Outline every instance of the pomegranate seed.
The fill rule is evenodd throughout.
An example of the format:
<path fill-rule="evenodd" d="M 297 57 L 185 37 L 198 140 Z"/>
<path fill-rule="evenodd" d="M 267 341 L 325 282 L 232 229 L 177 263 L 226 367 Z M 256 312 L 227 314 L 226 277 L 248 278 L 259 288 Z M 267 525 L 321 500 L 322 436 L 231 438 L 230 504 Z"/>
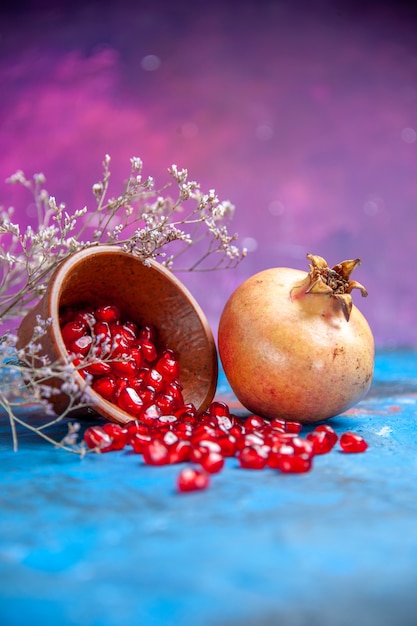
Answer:
<path fill-rule="evenodd" d="M 158 419 L 161 415 L 161 411 L 156 404 L 151 404 L 141 411 L 140 417 L 145 424 L 152 425 L 156 419 Z"/>
<path fill-rule="evenodd" d="M 87 329 L 91 329 L 97 321 L 92 310 L 85 310 L 83 311 L 78 311 L 75 315 L 73 319 L 75 321 L 80 321 L 84 323 Z"/>
<path fill-rule="evenodd" d="M 166 395 L 161 395 L 157 396 L 155 401 L 156 405 L 160 408 L 161 412 L 166 415 L 173 411 L 174 409 L 174 400 L 172 396 Z"/>
<path fill-rule="evenodd" d="M 207 456 L 209 452 L 208 448 L 202 447 L 195 445 L 191 444 L 190 456 L 190 460 L 196 463 L 200 463 L 201 465 L 201 462 L 204 456 Z"/>
<path fill-rule="evenodd" d="M 190 442 L 183 440 L 179 440 L 171 446 L 169 450 L 169 463 L 178 463 L 188 461 L 190 460 L 191 456 L 192 447 Z"/>
<path fill-rule="evenodd" d="M 242 468 L 249 469 L 254 469 L 258 470 L 263 469 L 266 465 L 267 460 L 267 456 L 264 451 L 262 446 L 246 446 L 237 452 L 237 457 L 239 461 Z"/>
<path fill-rule="evenodd" d="M 140 341 L 139 345 L 141 349 L 144 358 L 148 363 L 152 363 L 156 360 L 157 356 L 157 352 L 156 348 L 154 344 L 151 340 L 145 339 Z"/>
<path fill-rule="evenodd" d="M 90 350 L 92 346 L 93 341 L 91 335 L 83 335 L 75 340 L 70 344 L 69 348 L 72 353 L 77 354 L 82 356 L 86 356 Z"/>
<path fill-rule="evenodd" d="M 173 398 L 175 407 L 178 408 L 182 405 L 184 405 L 184 401 L 182 393 L 182 385 L 177 381 L 171 381 L 166 385 L 165 389 L 165 393 Z"/>
<path fill-rule="evenodd" d="M 130 436 L 136 433 L 144 434 L 148 435 L 149 433 L 149 427 L 139 420 L 135 419 L 128 422 L 129 423 L 125 426 L 128 432 L 129 437 Z"/>
<path fill-rule="evenodd" d="M 105 322 L 97 321 L 93 327 L 93 334 L 96 340 L 96 342 L 100 344 L 104 342 L 110 342 L 111 336 L 109 325 Z"/>
<path fill-rule="evenodd" d="M 291 433 L 298 434 L 300 433 L 302 429 L 302 425 L 300 422 L 292 421 L 286 421 L 285 424 L 285 432 Z"/>
<path fill-rule="evenodd" d="M 289 445 L 293 447 L 295 454 L 306 454 L 310 456 L 314 456 L 314 448 L 312 442 L 302 438 L 295 436 L 289 444 Z"/>
<path fill-rule="evenodd" d="M 132 385 L 138 393 L 143 402 L 144 405 L 150 405 L 154 403 L 157 397 L 156 390 L 148 386 L 144 387 L 141 385 L 136 385 L 135 380 L 133 380 Z"/>
<path fill-rule="evenodd" d="M 267 465 L 272 468 L 276 469 L 280 469 L 283 456 L 294 456 L 295 452 L 293 447 L 287 444 L 283 444 L 278 447 L 271 448 L 267 461 Z"/>
<path fill-rule="evenodd" d="M 160 440 L 155 438 L 148 443 L 144 448 L 143 453 L 143 458 L 146 464 L 155 465 L 164 465 L 169 463 L 169 450 L 167 445 Z"/>
<path fill-rule="evenodd" d="M 155 367 L 158 372 L 162 375 L 164 380 L 169 382 L 174 380 L 178 378 L 180 373 L 180 367 L 179 363 L 171 350 L 167 349 L 163 353 L 157 362 Z"/>
<path fill-rule="evenodd" d="M 87 428 L 84 434 L 83 438 L 89 449 L 97 449 L 102 452 L 111 451 L 112 438 L 109 434 L 104 431 L 102 427 L 98 426 L 92 426 Z"/>
<path fill-rule="evenodd" d="M 121 391 L 129 387 L 135 390 L 136 392 L 136 388 L 134 386 L 134 380 L 130 380 L 126 379 L 116 378 L 116 387 L 114 393 L 114 400 L 115 404 L 117 404 Z"/>
<path fill-rule="evenodd" d="M 222 415 L 215 415 L 211 416 L 213 424 L 217 427 L 220 431 L 228 433 L 233 426 L 233 420 L 230 416 Z"/>
<path fill-rule="evenodd" d="M 193 433 L 193 429 L 191 424 L 187 422 L 178 422 L 173 426 L 173 431 L 180 437 L 184 439 L 185 438 L 191 438 L 191 437 Z"/>
<path fill-rule="evenodd" d="M 151 325 L 143 325 L 140 330 L 138 336 L 139 340 L 145 340 L 149 341 L 153 343 L 156 341 L 156 329 Z"/>
<path fill-rule="evenodd" d="M 138 368 L 134 359 L 129 357 L 121 360 L 116 360 L 111 363 L 111 367 L 113 372 L 117 377 L 122 378 L 132 378 L 138 373 Z"/>
<path fill-rule="evenodd" d="M 115 322 L 120 320 L 120 312 L 118 308 L 114 305 L 104 305 L 98 307 L 95 311 L 95 316 L 98 321 L 110 323 L 111 322 Z"/>
<path fill-rule="evenodd" d="M 236 440 L 233 436 L 229 435 L 230 436 L 222 436 L 217 439 L 217 443 L 219 444 L 221 450 L 221 454 L 225 457 L 231 457 L 235 455 L 236 449 Z"/>
<path fill-rule="evenodd" d="M 221 447 L 218 442 L 213 440 L 208 439 L 206 440 L 202 440 L 197 443 L 198 447 L 206 449 L 207 451 L 221 453 Z"/>
<path fill-rule="evenodd" d="M 209 425 L 202 424 L 193 430 L 193 432 L 191 440 L 194 445 L 205 439 L 210 439 L 215 440 L 217 437 L 217 433 L 215 429 Z"/>
<path fill-rule="evenodd" d="M 157 393 L 159 393 L 163 390 L 164 386 L 164 379 L 161 373 L 157 369 L 151 368 L 145 375 L 144 379 L 144 383 L 154 388 Z"/>
<path fill-rule="evenodd" d="M 187 408 L 188 405 L 184 405 L 176 409 L 174 413 L 177 418 L 182 422 L 186 422 L 191 425 L 195 424 L 197 420 L 197 416 L 195 408 Z"/>
<path fill-rule="evenodd" d="M 150 443 L 152 439 L 151 435 L 139 432 L 135 432 L 128 436 L 128 443 L 132 446 L 134 453 L 142 454 L 144 450 Z"/>
<path fill-rule="evenodd" d="M 343 451 L 349 453 L 358 453 L 366 451 L 368 445 L 364 438 L 357 434 L 351 431 L 347 431 L 341 435 L 340 440 L 340 445 Z"/>
<path fill-rule="evenodd" d="M 257 446 L 264 445 L 265 441 L 264 437 L 254 433 L 248 433 L 250 434 L 241 435 L 236 441 L 236 447 L 238 451 L 246 447 Z"/>
<path fill-rule="evenodd" d="M 210 480 L 209 476 L 205 471 L 193 468 L 184 468 L 180 473 L 177 480 L 177 487 L 178 491 L 183 492 L 188 492 L 198 490 L 203 490 L 207 488 L 210 484 Z"/>
<path fill-rule="evenodd" d="M 278 446 L 287 443 L 292 444 L 293 440 L 295 439 L 296 435 L 289 433 L 285 433 L 275 429 L 272 429 L 265 438 L 265 443 L 271 446 Z"/>
<path fill-rule="evenodd" d="M 129 357 L 134 360 L 135 363 L 137 368 L 137 373 L 141 367 L 143 358 L 142 357 L 142 353 L 140 349 L 141 348 L 134 348 L 134 347 L 129 349 Z"/>
<path fill-rule="evenodd" d="M 306 454 L 300 454 L 288 455 L 284 454 L 279 457 L 277 468 L 284 473 L 304 473 L 310 471 L 312 468 L 312 457 Z"/>
<path fill-rule="evenodd" d="M 116 388 L 116 379 L 113 377 L 106 376 L 101 378 L 97 378 L 92 384 L 92 389 L 101 396 L 105 399 L 110 400 L 112 399 Z"/>
<path fill-rule="evenodd" d="M 313 432 L 326 432 L 328 436 L 331 440 L 334 446 L 336 444 L 338 440 L 338 436 L 334 429 L 329 425 L 327 424 L 322 424 L 324 425 L 319 425 L 315 428 Z"/>
<path fill-rule="evenodd" d="M 287 432 L 286 429 L 286 424 L 285 420 L 274 418 L 271 422 L 271 427 L 273 430 L 277 430 L 283 432 Z"/>
<path fill-rule="evenodd" d="M 235 421 L 231 428 L 229 430 L 229 435 L 235 437 L 233 438 L 237 439 L 243 435 L 244 431 L 244 426 L 239 423 Z"/>
<path fill-rule="evenodd" d="M 252 415 L 245 420 L 244 425 L 246 432 L 257 430 L 261 430 L 267 426 L 267 424 L 265 420 L 258 416 Z"/>
<path fill-rule="evenodd" d="M 111 356 L 113 359 L 119 357 L 123 357 L 129 354 L 131 347 L 129 342 L 122 334 L 117 334 L 112 338 L 111 345 Z"/>
<path fill-rule="evenodd" d="M 127 322 L 124 322 L 122 327 L 126 330 L 131 333 L 132 337 L 137 338 L 138 336 L 138 326 L 135 322 L 129 321 L 125 321 Z"/>
<path fill-rule="evenodd" d="M 335 446 L 334 439 L 327 432 L 315 430 L 307 434 L 306 439 L 312 443 L 313 447 L 314 454 L 325 454 L 329 452 Z"/>
<path fill-rule="evenodd" d="M 227 404 L 223 402 L 217 401 L 213 401 L 209 407 L 209 412 L 210 416 L 221 417 L 230 417 L 230 410 Z"/>
<path fill-rule="evenodd" d="M 61 329 L 61 335 L 65 345 L 69 346 L 72 342 L 78 339 L 85 334 L 87 327 L 86 323 L 81 320 L 76 321 L 70 321 L 65 324 Z"/>
<path fill-rule="evenodd" d="M 109 375 L 113 372 L 110 363 L 103 361 L 96 361 L 83 368 L 85 372 L 93 376 L 104 376 Z"/>
<path fill-rule="evenodd" d="M 171 446 L 176 443 L 177 443 L 179 439 L 177 435 L 172 431 L 171 430 L 167 430 L 164 434 L 162 439 L 165 444 L 169 446 Z M 159 429 L 162 430 L 162 428 Z"/>
<path fill-rule="evenodd" d="M 135 390 L 131 387 L 126 387 L 121 389 L 117 400 L 118 405 L 121 409 L 134 416 L 139 416 L 143 408 L 143 400 Z"/>
<path fill-rule="evenodd" d="M 128 439 L 128 431 L 122 427 L 120 425 L 108 422 L 109 423 L 104 424 L 102 428 L 112 439 L 110 446 L 110 450 L 120 450 L 124 448 L 127 443 Z"/>
<path fill-rule="evenodd" d="M 135 336 L 128 330 L 118 324 L 110 324 L 110 330 L 112 338 L 114 350 L 120 343 L 121 349 L 119 352 L 124 349 L 128 350 L 129 354 L 135 345 Z"/>
<path fill-rule="evenodd" d="M 200 464 L 206 472 L 211 474 L 218 473 L 224 466 L 225 460 L 221 453 L 213 451 L 208 451 L 208 453 L 201 458 Z"/>

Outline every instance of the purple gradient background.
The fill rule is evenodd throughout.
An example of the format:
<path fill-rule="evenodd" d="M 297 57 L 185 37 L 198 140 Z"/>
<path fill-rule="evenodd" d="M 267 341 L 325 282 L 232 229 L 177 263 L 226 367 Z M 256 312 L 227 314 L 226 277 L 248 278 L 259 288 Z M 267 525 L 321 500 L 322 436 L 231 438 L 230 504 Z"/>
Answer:
<path fill-rule="evenodd" d="M 306 269 L 306 252 L 320 254 L 333 264 L 347 258 L 361 257 L 362 265 L 354 277 L 368 287 L 369 297 L 363 301 L 358 293 L 354 299 L 371 324 L 378 346 L 417 345 L 415 261 L 417 214 L 417 16 L 400 3 L 302 2 L 169 2 L 56 2 L 19 2 L 19 8 L 2 6 L 0 29 L 0 203 L 17 207 L 20 221 L 31 222 L 33 210 L 26 196 L 3 181 L 18 168 L 31 175 L 42 170 L 48 179 L 47 189 L 69 207 L 95 206 L 90 187 L 101 177 L 101 162 L 106 152 L 112 156 L 112 180 L 121 185 L 128 172 L 130 156 L 141 156 L 146 172 L 162 183 L 167 181 L 166 170 L 173 162 L 188 169 L 191 177 L 207 188 L 214 187 L 222 199 L 230 199 L 237 207 L 233 228 L 252 252 L 236 271 L 181 276 L 201 303 L 216 333 L 219 316 L 229 294 L 245 277 L 270 266 L 286 265 Z M 147 55 L 154 55 L 161 61 L 157 69 L 146 69 Z"/>

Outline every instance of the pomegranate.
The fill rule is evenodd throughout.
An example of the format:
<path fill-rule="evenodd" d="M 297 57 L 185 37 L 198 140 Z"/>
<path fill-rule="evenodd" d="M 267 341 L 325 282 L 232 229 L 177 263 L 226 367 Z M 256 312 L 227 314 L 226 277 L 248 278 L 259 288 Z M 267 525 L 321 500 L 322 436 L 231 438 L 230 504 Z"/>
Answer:
<path fill-rule="evenodd" d="M 330 269 L 322 257 L 308 254 L 307 259 L 311 262 L 308 273 L 296 269 L 284 268 L 267 269 L 251 277 L 238 287 L 228 300 L 220 318 L 218 337 L 219 355 L 230 386 L 241 403 L 253 413 L 271 419 L 295 420 L 304 423 L 320 421 L 342 413 L 363 398 L 369 390 L 374 369 L 374 342 L 371 330 L 365 318 L 352 302 L 351 292 L 356 287 L 364 297 L 368 293 L 361 284 L 350 279 L 351 272 L 360 264 L 360 259 L 344 261 Z"/>

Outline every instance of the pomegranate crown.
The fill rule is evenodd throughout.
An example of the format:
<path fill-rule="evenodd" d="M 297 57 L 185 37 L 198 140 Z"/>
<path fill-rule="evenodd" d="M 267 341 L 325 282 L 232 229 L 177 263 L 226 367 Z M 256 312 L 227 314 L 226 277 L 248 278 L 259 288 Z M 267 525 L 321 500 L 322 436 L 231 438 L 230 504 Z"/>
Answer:
<path fill-rule="evenodd" d="M 346 260 L 330 268 L 327 263 L 322 257 L 311 254 L 307 254 L 307 259 L 311 261 L 309 275 L 310 284 L 306 292 L 308 294 L 325 294 L 337 299 L 341 307 L 346 320 L 349 321 L 350 316 L 353 304 L 351 293 L 353 289 L 359 289 L 364 298 L 368 295 L 366 288 L 358 282 L 349 278 L 354 269 L 361 263 L 361 259 L 350 260 Z"/>

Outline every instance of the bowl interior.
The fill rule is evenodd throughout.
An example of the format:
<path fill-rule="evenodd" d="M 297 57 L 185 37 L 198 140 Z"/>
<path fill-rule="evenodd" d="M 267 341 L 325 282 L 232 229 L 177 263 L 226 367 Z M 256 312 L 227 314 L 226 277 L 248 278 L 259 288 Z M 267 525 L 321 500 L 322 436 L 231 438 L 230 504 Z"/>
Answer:
<path fill-rule="evenodd" d="M 58 316 L 59 308 L 69 306 L 81 307 L 85 305 L 116 304 L 125 318 L 142 325 L 147 323 L 155 326 L 158 333 L 158 344 L 173 349 L 180 361 L 181 372 L 180 376 L 185 402 L 192 402 L 198 410 L 204 410 L 213 398 L 217 383 L 217 353 L 212 333 L 206 318 L 197 302 L 180 281 L 169 270 L 152 261 L 149 266 L 130 254 L 113 248 L 105 247 L 99 249 L 87 250 L 75 255 L 63 264 L 55 277 L 50 293 L 50 313 L 53 320 L 52 331 L 59 350 L 66 352 L 60 333 Z M 114 411 L 114 406 L 101 399 L 105 411 Z M 98 406 L 97 410 L 103 414 L 103 407 Z"/>

